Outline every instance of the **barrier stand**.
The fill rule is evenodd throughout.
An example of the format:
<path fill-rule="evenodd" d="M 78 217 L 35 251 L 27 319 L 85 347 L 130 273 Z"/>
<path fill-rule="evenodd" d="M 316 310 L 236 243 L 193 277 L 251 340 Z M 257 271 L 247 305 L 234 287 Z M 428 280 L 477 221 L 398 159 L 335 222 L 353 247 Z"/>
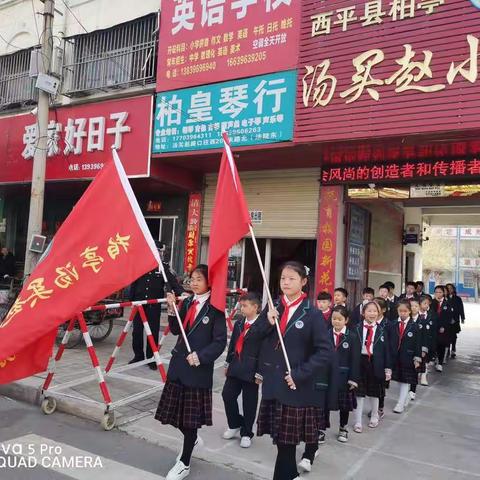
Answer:
<path fill-rule="evenodd" d="M 137 401 L 161 389 L 166 377 L 166 373 L 154 338 L 149 325 L 143 306 L 147 304 L 156 304 L 166 302 L 165 298 L 152 300 L 138 301 L 104 305 L 97 305 L 86 310 L 87 311 L 126 307 L 133 307 L 131 314 L 118 340 L 105 370 L 105 376 L 109 373 L 113 377 L 122 378 L 121 372 L 149 363 L 153 359 L 149 359 L 121 367 L 113 371 L 112 366 L 119 351 L 131 327 L 136 314 L 139 313 L 155 361 L 161 378 L 161 383 L 147 379 L 128 376 L 128 380 L 152 386 L 151 388 L 116 401 L 112 402 L 105 378 L 89 333 L 83 313 L 81 313 L 71 320 L 56 354 L 49 364 L 48 373 L 41 391 L 42 402 L 41 407 L 43 412 L 48 415 L 54 413 L 57 407 L 57 403 L 54 397 L 47 394 L 54 391 L 56 396 L 62 396 L 97 404 L 101 403 L 84 396 L 80 397 L 61 391 L 97 379 L 104 402 L 105 409 L 101 424 L 104 429 L 108 431 L 113 429 L 116 423 L 115 408 Z M 51 387 L 50 386 L 54 376 L 56 364 L 61 360 L 67 343 L 77 320 L 95 372 L 94 374 Z M 167 325 L 159 343 L 160 347 L 170 330 Z"/>

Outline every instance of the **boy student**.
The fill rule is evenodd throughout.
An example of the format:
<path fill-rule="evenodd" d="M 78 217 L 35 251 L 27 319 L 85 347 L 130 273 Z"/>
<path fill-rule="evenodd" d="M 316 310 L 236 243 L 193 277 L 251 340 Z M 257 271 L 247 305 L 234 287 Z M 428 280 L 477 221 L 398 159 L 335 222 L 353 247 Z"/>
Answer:
<path fill-rule="evenodd" d="M 362 318 L 362 314 L 363 306 L 370 302 L 374 300 L 375 294 L 374 289 L 370 287 L 365 287 L 362 292 L 362 302 L 357 305 L 354 309 L 351 315 L 351 328 L 352 328 L 361 322 Z"/>
<path fill-rule="evenodd" d="M 328 292 L 320 292 L 317 297 L 317 307 L 321 312 L 326 323 L 330 328 L 330 324 L 332 312 L 331 306 L 332 300 L 332 295 Z"/>
<path fill-rule="evenodd" d="M 388 316 L 390 320 L 396 319 L 397 317 L 397 311 L 396 306 L 400 298 L 396 296 L 394 292 L 395 290 L 395 285 L 392 281 L 388 281 L 384 283 L 384 286 L 388 288 L 389 292 L 388 296 L 386 299 L 388 303 L 388 310 L 389 314 Z"/>
<path fill-rule="evenodd" d="M 405 293 L 400 296 L 401 301 L 403 299 L 409 300 L 417 298 L 416 291 L 416 283 L 410 281 L 406 283 L 406 289 Z"/>
<path fill-rule="evenodd" d="M 424 288 L 424 282 L 422 281 L 417 281 L 416 284 L 416 294 L 419 298 L 424 295 L 425 295 Z"/>
<path fill-rule="evenodd" d="M 248 293 L 241 296 L 239 300 L 242 315 L 246 318 L 235 323 L 229 346 L 225 366 L 226 381 L 222 393 L 228 424 L 228 428 L 223 435 L 224 440 L 234 439 L 239 433 L 241 438 L 240 444 L 241 448 L 250 448 L 253 435 L 253 425 L 255 420 L 258 403 L 258 385 L 255 378 L 257 371 L 258 357 L 263 336 L 259 334 L 256 324 L 257 319 L 261 310 L 261 299 L 256 293 Z M 239 414 L 238 397 L 242 393 L 243 407 L 243 416 Z"/>
<path fill-rule="evenodd" d="M 334 302 L 334 306 L 336 306 L 340 305 L 346 307 L 347 297 L 348 299 L 348 293 L 346 289 L 339 287 L 334 290 L 334 299 L 333 297 Z"/>

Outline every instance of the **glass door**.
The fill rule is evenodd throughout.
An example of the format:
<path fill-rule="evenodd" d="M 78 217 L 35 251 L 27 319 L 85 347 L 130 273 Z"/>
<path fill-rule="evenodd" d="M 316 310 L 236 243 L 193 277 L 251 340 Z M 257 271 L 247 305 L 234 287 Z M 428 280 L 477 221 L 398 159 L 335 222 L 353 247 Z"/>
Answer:
<path fill-rule="evenodd" d="M 166 246 L 164 257 L 164 261 L 167 262 L 172 266 L 174 255 L 176 251 L 175 238 L 176 225 L 178 218 L 177 216 L 158 216 L 154 217 L 145 217 L 147 225 L 154 239 L 163 242 Z"/>

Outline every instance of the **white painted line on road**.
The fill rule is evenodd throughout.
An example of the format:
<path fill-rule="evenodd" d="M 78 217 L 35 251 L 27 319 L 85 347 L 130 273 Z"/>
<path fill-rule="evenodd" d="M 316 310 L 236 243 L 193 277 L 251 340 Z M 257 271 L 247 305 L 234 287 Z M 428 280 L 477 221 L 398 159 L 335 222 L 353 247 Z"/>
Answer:
<path fill-rule="evenodd" d="M 0 454 L 9 454 L 4 450 L 8 446 L 21 445 L 21 453 L 17 456 L 36 460 L 38 466 L 60 473 L 76 480 L 110 480 L 114 478 L 127 478 L 147 480 L 166 480 L 162 476 L 127 465 L 66 444 L 44 437 L 32 434 L 3 441 Z M 18 453 L 20 447 L 15 447 Z M 13 449 L 12 454 L 16 454 Z"/>
<path fill-rule="evenodd" d="M 407 463 L 412 463 L 437 469 L 453 472 L 457 474 L 467 475 L 476 477 L 480 477 L 480 473 L 473 472 L 459 469 L 435 463 L 426 462 L 419 460 L 414 459 L 410 457 L 405 457 L 380 450 L 374 452 L 377 455 L 384 456 L 397 459 Z M 364 447 L 352 444 L 349 444 L 349 446 L 355 449 L 365 451 L 371 450 Z"/>

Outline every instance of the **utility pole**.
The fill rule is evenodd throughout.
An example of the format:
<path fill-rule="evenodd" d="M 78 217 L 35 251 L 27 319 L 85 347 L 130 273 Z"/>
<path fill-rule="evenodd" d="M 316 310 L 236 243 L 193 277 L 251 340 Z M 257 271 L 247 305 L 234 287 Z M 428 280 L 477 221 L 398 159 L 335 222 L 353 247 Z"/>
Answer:
<path fill-rule="evenodd" d="M 48 93 L 40 89 L 38 92 L 39 97 L 38 101 L 37 124 L 37 142 L 33 160 L 32 183 L 27 238 L 24 275 L 29 275 L 35 266 L 37 253 L 30 251 L 30 245 L 33 235 L 40 235 L 42 231 L 45 184 L 46 160 L 47 156 L 48 142 L 49 104 L 50 97 Z M 42 0 L 44 4 L 43 23 L 43 27 L 41 41 L 41 51 L 39 65 L 39 73 L 48 74 L 52 64 L 53 44 L 53 36 L 54 0 Z"/>

